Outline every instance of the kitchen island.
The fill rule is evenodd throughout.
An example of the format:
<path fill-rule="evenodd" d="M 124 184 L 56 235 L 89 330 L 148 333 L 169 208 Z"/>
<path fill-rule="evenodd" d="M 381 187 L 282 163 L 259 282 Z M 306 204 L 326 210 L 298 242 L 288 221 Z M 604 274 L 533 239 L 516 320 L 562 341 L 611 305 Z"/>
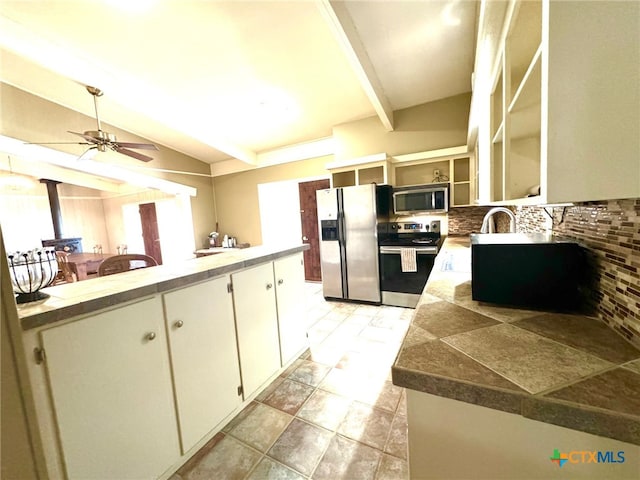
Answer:
<path fill-rule="evenodd" d="M 12 336 L 23 369 L 26 401 L 31 410 L 36 458 L 42 463 L 39 468 L 44 478 L 168 478 L 307 348 L 304 297 L 303 252 L 309 245 L 271 248 L 264 246 L 226 252 L 167 265 L 151 267 L 45 289 L 49 299 L 19 306 Z"/>
<path fill-rule="evenodd" d="M 394 384 L 408 389 L 409 458 L 411 478 L 638 478 L 640 464 L 640 351 L 598 320 L 584 316 L 504 307 L 473 301 L 471 297 L 471 251 L 468 237 L 447 238 L 437 258 L 432 272 L 392 370 Z"/>
<path fill-rule="evenodd" d="M 269 261 L 307 250 L 309 246 L 301 245 L 287 248 L 279 248 L 260 246 L 244 249 L 224 249 L 220 254 L 144 269 L 139 269 L 112 276 L 98 277 L 89 282 L 63 284 L 41 290 L 51 296 L 46 301 L 34 302 L 18 306 L 18 311 L 23 331 L 109 307 L 151 294 L 160 293 Z"/>

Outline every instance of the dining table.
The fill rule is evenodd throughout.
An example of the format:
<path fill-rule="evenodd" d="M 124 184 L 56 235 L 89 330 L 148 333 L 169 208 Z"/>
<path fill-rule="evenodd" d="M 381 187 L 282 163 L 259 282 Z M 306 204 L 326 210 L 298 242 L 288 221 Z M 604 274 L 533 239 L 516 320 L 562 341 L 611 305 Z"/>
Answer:
<path fill-rule="evenodd" d="M 75 265 L 75 271 L 77 275 L 78 281 L 84 280 L 88 279 L 90 275 L 97 275 L 98 269 L 100 265 L 105 259 L 117 255 L 110 253 L 70 253 L 67 258 L 67 261 L 71 264 Z"/>

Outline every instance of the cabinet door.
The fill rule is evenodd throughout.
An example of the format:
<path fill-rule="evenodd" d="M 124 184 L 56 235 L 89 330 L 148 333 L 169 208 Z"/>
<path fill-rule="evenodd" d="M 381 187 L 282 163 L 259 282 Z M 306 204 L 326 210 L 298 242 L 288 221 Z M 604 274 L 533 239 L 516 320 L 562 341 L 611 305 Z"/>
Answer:
<path fill-rule="evenodd" d="M 280 358 L 276 306 L 272 263 L 267 263 L 232 274 L 233 292 L 242 382 L 245 400 L 275 373 L 281 367 Z"/>
<path fill-rule="evenodd" d="M 276 283 L 276 292 L 281 359 L 283 365 L 287 363 L 307 346 L 306 329 L 307 325 L 305 305 L 304 274 L 303 253 L 293 255 L 274 261 L 274 272 Z"/>
<path fill-rule="evenodd" d="M 64 460 L 69 478 L 157 478 L 179 459 L 180 455 L 161 300 L 155 297 L 147 300 L 43 331 L 41 336 L 46 355 L 46 365 Z"/>
<path fill-rule="evenodd" d="M 230 278 L 226 276 L 164 294 L 164 301 L 178 415 L 183 454 L 188 451 L 241 403 L 237 389 L 241 385 L 236 340 L 232 299 L 227 287 Z"/>

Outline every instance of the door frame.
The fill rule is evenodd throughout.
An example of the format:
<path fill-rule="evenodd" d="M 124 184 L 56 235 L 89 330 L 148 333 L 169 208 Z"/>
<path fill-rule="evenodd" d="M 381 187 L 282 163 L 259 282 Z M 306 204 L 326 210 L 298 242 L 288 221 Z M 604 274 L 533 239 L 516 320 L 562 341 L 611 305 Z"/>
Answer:
<path fill-rule="evenodd" d="M 142 230 L 145 253 L 155 259 L 158 265 L 162 265 L 162 251 L 160 239 L 156 203 L 155 201 L 151 202 L 138 203 L 138 209 L 140 216 L 140 221 Z M 148 217 L 149 223 L 145 223 L 145 217 L 142 210 L 146 210 L 153 215 Z M 151 233 L 159 238 L 149 238 L 144 233 Z"/>
<path fill-rule="evenodd" d="M 292 212 L 290 217 L 280 219 L 280 221 L 287 222 L 292 222 L 295 230 L 300 232 L 300 236 L 294 239 L 288 238 L 283 240 L 288 243 L 294 242 L 298 244 L 302 243 L 302 223 L 300 213 L 300 202 L 298 190 L 300 183 L 321 180 L 329 180 L 331 186 L 331 176 L 329 173 L 321 175 L 317 175 L 306 177 L 300 177 L 293 179 L 271 182 L 260 183 L 257 185 L 258 191 L 258 198 L 261 227 L 261 235 L 264 243 L 265 233 L 264 235 L 265 228 L 271 229 L 275 232 L 278 228 L 277 224 L 270 224 L 262 220 L 267 216 L 262 213 L 271 207 L 261 201 L 260 190 L 260 185 L 278 184 L 282 185 L 287 184 L 295 184 L 295 188 L 290 190 L 292 193 L 295 189 L 295 195 L 288 200 L 297 205 L 297 212 L 295 217 Z M 274 238 L 275 233 L 271 233 L 265 236 L 268 238 Z"/>

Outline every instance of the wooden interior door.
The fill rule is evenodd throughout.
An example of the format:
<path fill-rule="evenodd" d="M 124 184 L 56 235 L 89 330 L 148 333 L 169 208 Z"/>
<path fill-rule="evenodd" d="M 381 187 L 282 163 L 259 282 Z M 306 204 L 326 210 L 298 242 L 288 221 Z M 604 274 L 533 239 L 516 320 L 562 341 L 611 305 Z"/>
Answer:
<path fill-rule="evenodd" d="M 140 204 L 139 207 L 140 218 L 142 227 L 142 233 L 144 244 L 145 254 L 154 258 L 159 265 L 162 264 L 162 257 L 155 203 L 149 203 L 147 204 Z"/>
<path fill-rule="evenodd" d="M 318 225 L 316 191 L 329 188 L 330 184 L 329 179 L 319 180 L 299 183 L 300 210 L 303 242 L 310 245 L 310 249 L 304 252 L 305 276 L 305 280 L 310 281 L 322 281 L 321 273 Z"/>

